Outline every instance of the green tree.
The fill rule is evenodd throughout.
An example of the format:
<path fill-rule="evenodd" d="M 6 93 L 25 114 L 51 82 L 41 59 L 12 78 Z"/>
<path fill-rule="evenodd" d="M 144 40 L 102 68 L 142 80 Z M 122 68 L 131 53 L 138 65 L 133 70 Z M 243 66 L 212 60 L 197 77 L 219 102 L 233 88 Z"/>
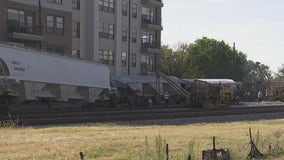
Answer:
<path fill-rule="evenodd" d="M 284 63 L 281 68 L 279 68 L 277 75 L 276 73 L 274 79 L 273 80 L 277 82 L 284 82 Z"/>
<path fill-rule="evenodd" d="M 214 39 L 210 39 L 206 37 L 201 38 L 203 39 L 198 39 L 193 43 L 189 45 L 186 51 L 188 55 L 187 62 L 189 69 L 190 67 L 188 75 L 192 78 L 232 78 L 234 74 L 234 80 L 241 81 L 243 78 L 244 66 L 247 62 L 246 55 L 241 52 L 236 51 L 234 52 L 232 48 L 227 44 L 223 41 L 218 41 Z"/>
<path fill-rule="evenodd" d="M 256 81 L 258 76 L 258 73 L 256 67 L 255 62 L 254 62 L 250 60 L 243 66 L 244 70 L 243 68 L 244 77 L 242 82 L 245 83 L 252 83 Z"/>
<path fill-rule="evenodd" d="M 161 71 L 168 75 L 170 75 L 178 77 L 184 77 L 184 75 L 187 71 L 186 63 L 186 53 L 185 51 L 186 47 L 184 50 L 185 45 L 183 45 L 180 47 L 175 51 L 167 45 L 163 45 L 165 46 L 162 46 L 163 54 L 161 58 Z"/>

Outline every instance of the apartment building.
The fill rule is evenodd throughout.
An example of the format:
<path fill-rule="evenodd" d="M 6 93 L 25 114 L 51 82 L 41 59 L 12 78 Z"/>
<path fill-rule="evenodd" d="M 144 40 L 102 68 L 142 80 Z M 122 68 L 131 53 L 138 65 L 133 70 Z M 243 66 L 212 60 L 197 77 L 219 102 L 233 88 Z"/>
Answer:
<path fill-rule="evenodd" d="M 79 56 L 84 59 L 91 60 L 103 63 L 109 66 L 113 74 L 118 75 L 146 74 L 148 73 L 155 72 L 159 65 L 160 60 L 160 56 L 162 52 L 160 48 L 161 40 L 161 32 L 162 28 L 161 19 L 161 9 L 163 5 L 162 0 L 96 0 L 86 1 L 72 0 L 73 5 L 72 10 L 73 15 L 72 19 L 73 33 L 73 54 Z"/>
<path fill-rule="evenodd" d="M 163 6 L 162 0 L 64 0 L 0 0 L 0 41 L 4 41 L 22 44 L 26 46 L 60 54 L 105 64 L 109 67 L 113 75 L 144 75 L 154 72 L 158 69 L 162 52 L 160 47 L 162 26 L 161 21 L 161 9 Z"/>

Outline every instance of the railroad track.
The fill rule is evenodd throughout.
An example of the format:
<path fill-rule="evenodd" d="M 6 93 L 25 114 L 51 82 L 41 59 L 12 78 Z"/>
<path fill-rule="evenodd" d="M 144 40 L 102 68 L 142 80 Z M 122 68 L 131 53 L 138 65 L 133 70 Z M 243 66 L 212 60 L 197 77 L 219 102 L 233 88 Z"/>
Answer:
<path fill-rule="evenodd" d="M 184 106 L 177 107 L 170 107 L 166 108 L 162 107 L 142 108 L 127 108 L 107 110 L 105 109 L 93 109 L 69 108 L 46 109 L 48 108 L 40 109 L 31 109 L 13 110 L 9 113 L 3 114 L 0 115 L 0 121 L 13 121 L 20 125 L 34 126 L 43 125 L 73 124 L 78 123 L 90 123 L 113 122 L 127 122 L 142 121 L 165 120 L 170 120 L 182 118 L 219 117 L 246 115 L 271 114 L 273 118 L 273 114 L 283 115 L 284 119 L 284 106 L 265 106 L 243 107 L 232 107 L 224 109 L 218 110 L 201 109 L 191 108 Z"/>

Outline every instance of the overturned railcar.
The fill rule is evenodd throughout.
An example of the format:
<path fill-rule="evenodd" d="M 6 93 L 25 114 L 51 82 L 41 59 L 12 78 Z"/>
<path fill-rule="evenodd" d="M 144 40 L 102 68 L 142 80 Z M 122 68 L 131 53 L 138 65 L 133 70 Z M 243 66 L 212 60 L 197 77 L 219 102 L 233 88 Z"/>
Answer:
<path fill-rule="evenodd" d="M 83 100 L 87 102 L 94 102 L 100 98 L 101 94 L 110 89 L 110 71 L 107 66 L 93 62 L 90 62 L 77 59 L 50 54 L 6 45 L 0 44 L 0 95 L 5 96 L 5 94 L 11 91 L 15 92 L 17 95 L 17 100 L 21 101 L 30 100 L 38 100 L 40 99 L 62 101 L 79 100 Z"/>

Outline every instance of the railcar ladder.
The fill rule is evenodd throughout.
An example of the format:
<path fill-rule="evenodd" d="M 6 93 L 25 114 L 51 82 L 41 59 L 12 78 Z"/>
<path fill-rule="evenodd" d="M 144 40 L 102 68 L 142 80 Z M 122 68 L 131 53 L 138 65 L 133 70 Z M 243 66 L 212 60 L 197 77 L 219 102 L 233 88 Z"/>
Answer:
<path fill-rule="evenodd" d="M 172 87 L 177 91 L 187 98 L 191 98 L 190 97 L 191 94 L 186 90 L 177 84 L 173 81 L 166 75 L 163 73 L 159 71 L 157 71 L 157 74 L 167 81 L 170 85 Z"/>

